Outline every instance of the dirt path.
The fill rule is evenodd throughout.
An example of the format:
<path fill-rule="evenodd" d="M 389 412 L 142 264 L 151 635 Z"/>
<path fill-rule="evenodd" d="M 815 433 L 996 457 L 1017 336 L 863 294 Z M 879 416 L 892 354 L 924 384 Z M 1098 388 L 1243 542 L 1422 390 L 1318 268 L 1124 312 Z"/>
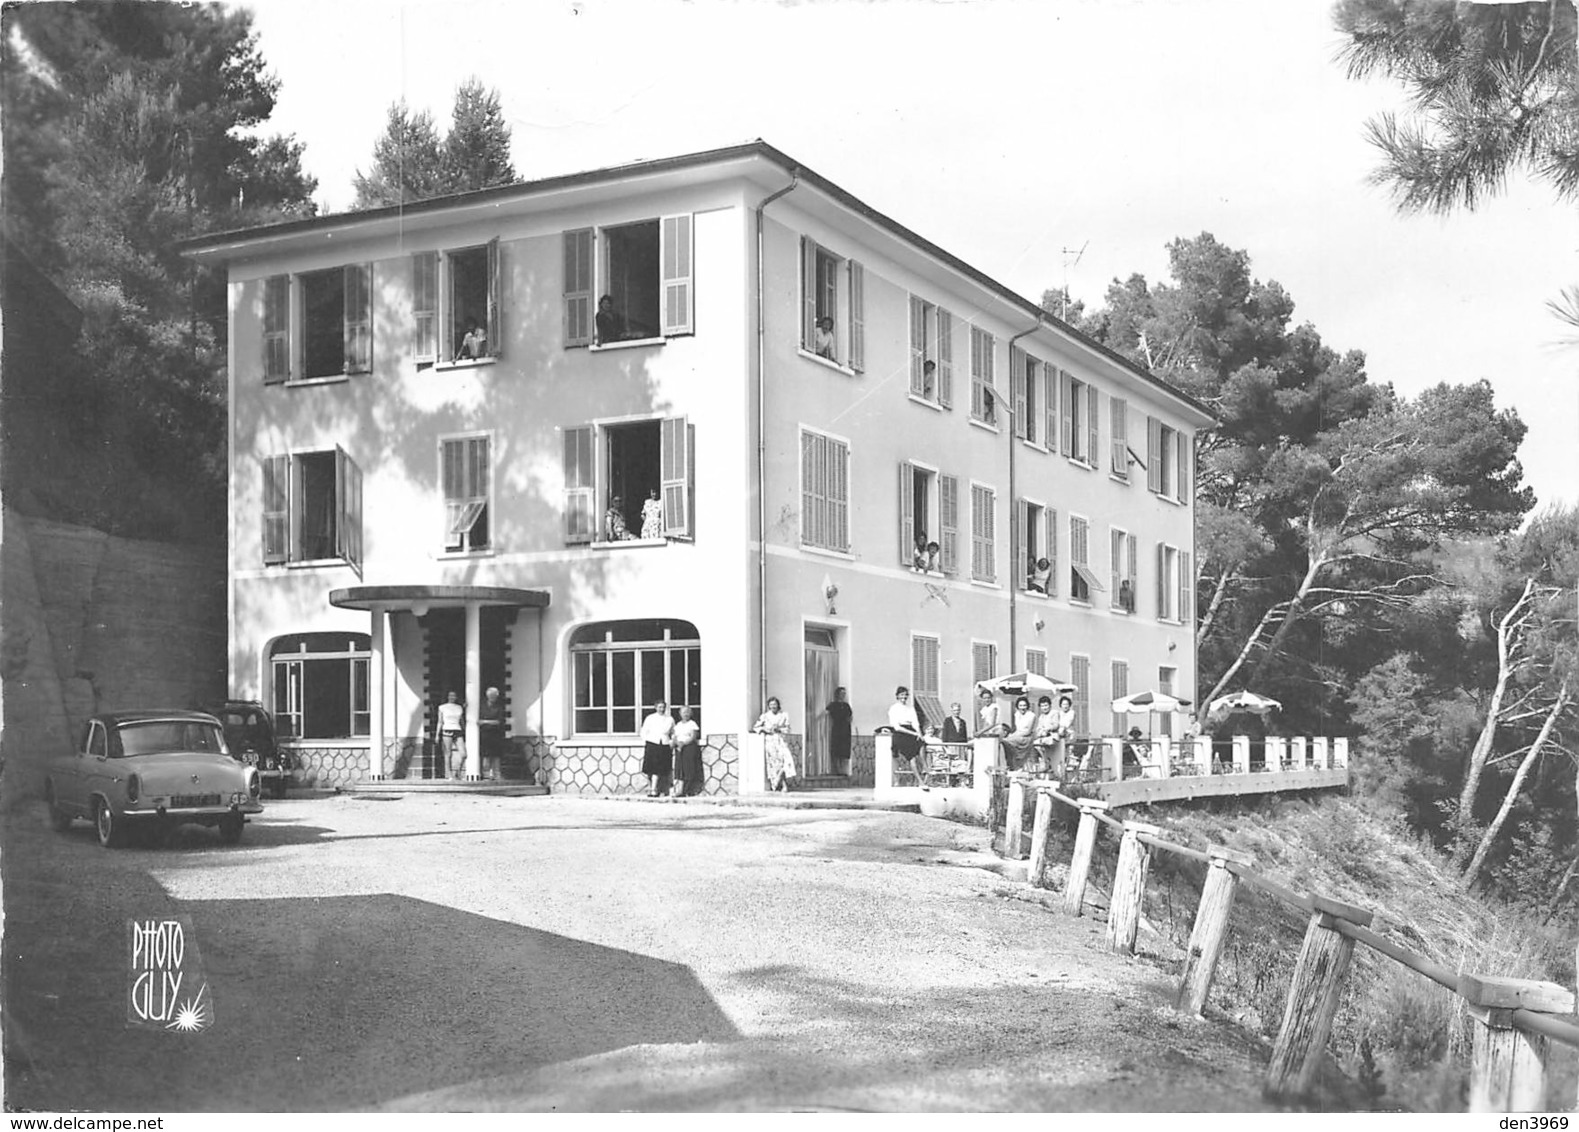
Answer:
<path fill-rule="evenodd" d="M 961 861 L 986 861 L 984 832 L 917 816 L 843 811 L 785 811 L 556 798 L 335 797 L 273 803 L 237 848 L 221 847 L 209 831 L 189 830 L 170 849 L 99 850 L 85 825 L 57 836 L 32 811 L 7 823 L 4 851 L 7 1108 L 136 1110 L 547 1109 L 781 1109 L 1258 1110 L 1264 1050 L 1232 1027 L 1180 1018 L 1167 1009 L 1172 983 L 1158 966 L 1107 952 L 1098 922 L 1073 921 L 1026 898 L 1026 889 Z M 171 912 L 191 916 L 214 991 L 215 1026 L 192 1037 L 125 1029 L 125 919 Z"/>

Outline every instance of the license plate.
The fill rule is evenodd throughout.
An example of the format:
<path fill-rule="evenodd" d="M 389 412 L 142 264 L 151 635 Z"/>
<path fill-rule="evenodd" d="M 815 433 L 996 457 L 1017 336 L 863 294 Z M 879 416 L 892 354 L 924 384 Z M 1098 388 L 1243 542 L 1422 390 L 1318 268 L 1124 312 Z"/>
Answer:
<path fill-rule="evenodd" d="M 197 794 L 195 795 L 178 795 L 172 796 L 170 804 L 172 808 L 187 808 L 211 806 L 217 806 L 221 804 L 221 794 Z"/>

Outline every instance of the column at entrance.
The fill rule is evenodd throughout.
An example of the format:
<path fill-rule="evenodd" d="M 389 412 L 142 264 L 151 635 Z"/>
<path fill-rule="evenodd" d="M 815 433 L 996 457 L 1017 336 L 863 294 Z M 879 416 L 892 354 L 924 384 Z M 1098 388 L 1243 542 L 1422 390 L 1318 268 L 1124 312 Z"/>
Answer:
<path fill-rule="evenodd" d="M 375 781 L 385 778 L 384 760 L 385 738 L 385 662 L 387 614 L 383 608 L 375 605 L 371 610 L 370 651 L 367 679 L 367 688 L 369 719 L 369 777 Z"/>
<path fill-rule="evenodd" d="M 483 690 L 481 680 L 481 653 L 480 604 L 469 600 L 465 605 L 465 702 L 467 706 L 465 718 L 465 776 L 468 781 L 478 781 L 481 776 L 480 731 L 478 724 L 478 713 L 483 701 Z"/>

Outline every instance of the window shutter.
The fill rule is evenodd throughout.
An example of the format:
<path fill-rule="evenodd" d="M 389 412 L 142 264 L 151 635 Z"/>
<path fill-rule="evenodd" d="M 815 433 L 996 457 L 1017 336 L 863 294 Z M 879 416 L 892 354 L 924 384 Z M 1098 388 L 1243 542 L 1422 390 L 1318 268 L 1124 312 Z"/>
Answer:
<path fill-rule="evenodd" d="M 499 239 L 495 237 L 487 244 L 487 259 L 488 285 L 487 298 L 486 357 L 501 357 L 504 337 L 501 319 L 501 268 Z"/>
<path fill-rule="evenodd" d="M 266 384 L 287 381 L 290 375 L 291 350 L 290 345 L 290 278 L 287 274 L 268 277 L 264 282 L 264 325 L 263 338 L 264 360 L 264 380 Z"/>
<path fill-rule="evenodd" d="M 1193 576 L 1191 570 L 1191 556 L 1189 552 L 1181 550 L 1178 555 L 1179 571 L 1178 616 L 1181 622 L 1188 625 L 1191 620 L 1193 589 Z"/>
<path fill-rule="evenodd" d="M 924 378 L 923 371 L 926 345 L 925 308 L 921 300 L 912 295 L 909 299 L 910 321 L 910 393 L 919 397 L 924 395 Z"/>
<path fill-rule="evenodd" d="M 565 306 L 564 321 L 564 347 L 589 345 L 592 341 L 593 311 L 594 307 L 592 294 L 593 284 L 592 258 L 593 252 L 593 229 L 566 231 L 563 236 L 564 249 L 563 292 Z"/>
<path fill-rule="evenodd" d="M 1058 550 L 1058 514 L 1056 509 L 1048 508 L 1045 513 L 1046 519 L 1046 545 L 1050 568 L 1050 573 L 1047 585 L 1048 596 L 1056 596 L 1059 591 L 1058 583 L 1059 573 Z"/>
<path fill-rule="evenodd" d="M 953 357 L 952 332 L 953 316 L 947 311 L 939 307 L 937 311 L 938 329 L 938 366 L 937 375 L 939 404 L 945 408 L 952 408 L 952 389 Z"/>
<path fill-rule="evenodd" d="M 360 574 L 362 563 L 362 475 L 360 469 L 343 449 L 336 447 L 336 492 L 339 511 L 336 528 L 336 553 Z"/>
<path fill-rule="evenodd" d="M 958 572 L 958 549 L 959 533 L 958 512 L 959 508 L 958 491 L 958 481 L 957 477 L 940 474 L 938 478 L 939 487 L 940 547 L 941 568 L 946 575 Z"/>
<path fill-rule="evenodd" d="M 1188 502 L 1190 498 L 1189 489 L 1189 474 L 1191 462 L 1192 448 L 1183 432 L 1175 432 L 1175 449 L 1177 461 L 1176 496 L 1181 503 Z"/>
<path fill-rule="evenodd" d="M 437 355 L 437 254 L 432 252 L 423 252 L 412 255 L 413 357 L 419 361 L 433 361 Z"/>
<path fill-rule="evenodd" d="M 1086 461 L 1093 468 L 1100 468 L 1099 407 L 1100 394 L 1094 385 L 1086 385 L 1088 443 L 1085 450 Z"/>
<path fill-rule="evenodd" d="M 898 535 L 898 549 L 900 565 L 907 567 L 913 565 L 915 548 L 914 533 L 914 470 L 911 464 L 902 461 L 899 465 L 899 505 L 898 512 L 900 520 Z"/>
<path fill-rule="evenodd" d="M 663 419 L 661 429 L 661 497 L 663 505 L 663 530 L 666 537 L 688 538 L 691 534 L 690 497 L 691 491 L 689 437 L 687 417 L 678 416 Z"/>
<path fill-rule="evenodd" d="M 834 547 L 848 553 L 851 545 L 849 526 L 849 450 L 846 444 L 830 442 L 829 446 L 832 456 L 830 472 L 831 482 L 830 498 L 832 502 L 830 506 L 834 524 Z"/>
<path fill-rule="evenodd" d="M 371 306 L 372 264 L 347 265 L 344 271 L 344 370 L 349 374 L 370 372 L 372 367 L 372 327 Z"/>
<path fill-rule="evenodd" d="M 447 440 L 442 442 L 441 457 L 441 484 L 445 506 L 445 550 L 459 549 L 463 543 L 463 534 L 457 527 L 466 503 L 463 481 L 463 442 L 458 440 Z"/>
<path fill-rule="evenodd" d="M 1120 597 L 1121 568 L 1124 549 L 1124 532 L 1117 529 L 1110 529 L 1110 608 L 1122 608 Z"/>
<path fill-rule="evenodd" d="M 1111 442 L 1110 461 L 1112 474 L 1128 479 L 1127 450 L 1127 403 L 1122 399 L 1113 396 L 1110 401 L 1110 420 Z"/>
<path fill-rule="evenodd" d="M 1071 656 L 1071 671 L 1070 682 L 1076 685 L 1075 708 L 1076 719 L 1075 726 L 1077 733 L 1084 735 L 1089 733 L 1089 707 L 1090 697 L 1089 693 L 1090 675 L 1089 669 L 1090 661 L 1087 656 Z"/>
<path fill-rule="evenodd" d="M 263 465 L 264 478 L 263 487 L 262 538 L 263 561 L 266 565 L 286 562 L 289 556 L 289 477 L 290 457 L 286 455 L 264 457 Z"/>
<path fill-rule="evenodd" d="M 1119 699 L 1129 695 L 1127 662 L 1114 659 L 1111 663 L 1111 699 Z M 1121 736 L 1125 734 L 1127 718 L 1124 714 L 1115 712 L 1112 717 L 1113 734 Z"/>
<path fill-rule="evenodd" d="M 1167 616 L 1167 596 L 1166 545 L 1158 542 L 1156 559 L 1157 575 L 1156 589 L 1157 619 L 1164 620 Z"/>
<path fill-rule="evenodd" d="M 1129 612 L 1134 613 L 1138 605 L 1137 537 L 1131 533 L 1127 538 L 1127 577 L 1130 588 L 1130 596 L 1127 608 Z"/>
<path fill-rule="evenodd" d="M 689 213 L 662 218 L 661 224 L 661 243 L 663 314 L 662 334 L 666 336 L 694 333 L 694 311 L 692 217 Z"/>
<path fill-rule="evenodd" d="M 864 371 L 864 267 L 859 263 L 851 259 L 849 267 L 849 367 L 857 372 Z"/>
<path fill-rule="evenodd" d="M 594 494 L 594 439 L 592 426 L 565 428 L 563 469 L 565 485 L 565 541 L 575 543 L 593 541 L 597 528 Z"/>
<path fill-rule="evenodd" d="M 1040 367 L 1041 379 L 1043 383 L 1043 404 L 1044 430 L 1042 438 L 1043 443 L 1050 452 L 1058 452 L 1057 381 L 1057 369 L 1048 363 L 1042 363 Z"/>
<path fill-rule="evenodd" d="M 1021 548 L 1027 526 L 1025 515 L 1029 505 L 1023 500 L 1013 500 L 1011 504 L 1010 583 L 1015 589 L 1026 590 L 1028 583 L 1028 571 L 1024 568 Z"/>
<path fill-rule="evenodd" d="M 815 351 L 815 329 L 817 306 L 817 244 L 803 235 L 800 239 L 802 270 L 802 347 L 808 351 Z"/>
<path fill-rule="evenodd" d="M 1026 427 L 1027 393 L 1024 384 L 1027 379 L 1025 375 L 1025 354 L 1017 347 L 1011 346 L 1009 353 L 1009 375 L 1014 401 L 1014 420 L 1013 424 L 1015 436 L 1024 439 L 1027 435 Z"/>
<path fill-rule="evenodd" d="M 817 435 L 803 430 L 801 434 L 801 491 L 802 497 L 801 520 L 801 540 L 804 544 L 813 545 L 817 543 L 814 525 L 814 504 L 819 486 L 817 479 L 817 465 L 815 450 L 820 439 Z"/>
<path fill-rule="evenodd" d="M 1074 453 L 1074 409 L 1073 378 L 1068 372 L 1059 370 L 1059 399 L 1061 410 L 1061 428 L 1060 453 L 1067 457 Z"/>
<path fill-rule="evenodd" d="M 984 511 L 983 527 L 984 547 L 984 579 L 988 581 L 996 581 L 995 512 L 995 494 L 989 489 L 983 489 Z"/>
<path fill-rule="evenodd" d="M 1148 435 L 1148 458 L 1147 462 L 1148 490 L 1160 494 L 1162 490 L 1162 424 L 1157 418 L 1147 415 Z"/>

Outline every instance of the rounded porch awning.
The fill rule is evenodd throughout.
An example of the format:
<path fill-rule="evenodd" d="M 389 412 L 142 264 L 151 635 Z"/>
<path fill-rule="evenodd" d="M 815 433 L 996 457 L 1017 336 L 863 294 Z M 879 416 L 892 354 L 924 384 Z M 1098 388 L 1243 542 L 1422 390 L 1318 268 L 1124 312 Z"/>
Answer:
<path fill-rule="evenodd" d="M 550 596 L 547 591 L 508 587 L 465 585 L 366 585 L 333 590 L 329 595 L 329 603 L 338 608 L 369 610 L 376 608 L 425 608 L 463 607 L 469 604 L 539 608 L 549 606 Z"/>

